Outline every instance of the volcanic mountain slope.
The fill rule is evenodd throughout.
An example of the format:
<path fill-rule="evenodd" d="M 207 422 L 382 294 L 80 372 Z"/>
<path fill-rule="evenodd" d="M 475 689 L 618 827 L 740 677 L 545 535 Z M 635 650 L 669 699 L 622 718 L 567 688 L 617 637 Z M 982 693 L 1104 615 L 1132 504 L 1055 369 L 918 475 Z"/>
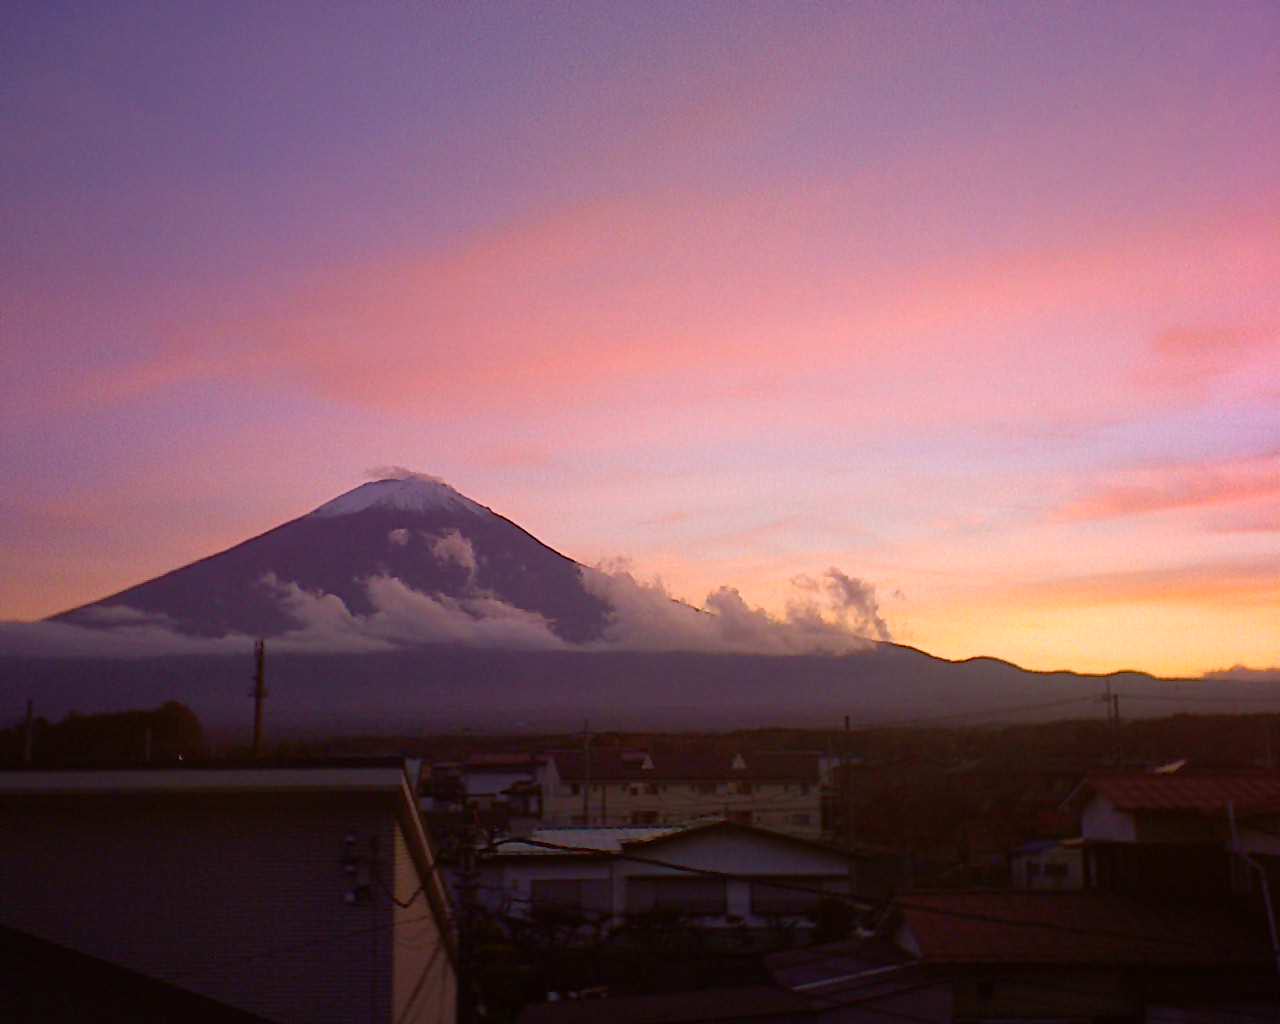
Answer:
<path fill-rule="evenodd" d="M 512 523 L 440 481 L 420 476 L 369 482 L 300 517 L 234 547 L 92 603 L 53 616 L 54 620 L 89 626 L 105 626 L 122 621 L 122 608 L 166 618 L 181 633 L 216 637 L 231 633 L 271 637 L 299 627 L 281 596 L 281 585 L 294 584 L 309 592 L 337 596 L 355 616 L 374 611 L 366 581 L 375 576 L 394 577 L 414 591 L 457 599 L 485 593 L 517 608 L 543 615 L 560 638 L 574 643 L 598 639 L 604 627 L 608 606 L 584 589 L 579 566 Z"/>

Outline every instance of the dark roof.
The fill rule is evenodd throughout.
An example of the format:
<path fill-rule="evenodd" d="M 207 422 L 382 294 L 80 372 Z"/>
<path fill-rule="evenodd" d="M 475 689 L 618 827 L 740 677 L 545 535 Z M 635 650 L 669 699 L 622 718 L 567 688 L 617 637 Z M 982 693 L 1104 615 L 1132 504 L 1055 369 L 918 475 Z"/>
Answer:
<path fill-rule="evenodd" d="M 553 1002 L 528 1006 L 519 1018 L 519 1024 L 591 1024 L 604 1020 L 614 1024 L 674 1024 L 697 1021 L 732 1021 L 786 1017 L 814 1010 L 814 1002 L 792 992 L 768 986 L 749 986 L 678 993 Z"/>
<path fill-rule="evenodd" d="M 1092 792 L 1104 796 L 1119 810 L 1129 812 L 1164 812 L 1224 815 L 1228 804 L 1234 804 L 1237 815 L 1280 813 L 1280 775 L 1240 774 L 1196 775 L 1143 773 L 1145 774 L 1089 776 L 1081 788 L 1082 796 Z"/>
<path fill-rule="evenodd" d="M 805 783 L 816 784 L 819 779 L 819 755 L 811 753 L 749 752 L 740 755 L 745 767 L 737 770 L 732 767 L 735 755 L 711 752 L 661 751 L 648 755 L 653 768 L 645 768 L 643 759 L 629 752 L 602 749 L 592 751 L 588 766 L 581 751 L 560 751 L 550 754 L 562 779 L 569 781 L 583 781 L 588 777 L 593 781 L 729 781 L 733 780 Z"/>
<path fill-rule="evenodd" d="M 905 924 L 924 961 L 935 964 L 1116 965 L 1203 968 L 1266 963 L 1271 959 L 1265 937 L 1227 913 L 1167 903 L 1157 905 L 1112 893 L 1093 890 L 1068 892 L 1009 891 L 914 893 L 897 901 Z"/>

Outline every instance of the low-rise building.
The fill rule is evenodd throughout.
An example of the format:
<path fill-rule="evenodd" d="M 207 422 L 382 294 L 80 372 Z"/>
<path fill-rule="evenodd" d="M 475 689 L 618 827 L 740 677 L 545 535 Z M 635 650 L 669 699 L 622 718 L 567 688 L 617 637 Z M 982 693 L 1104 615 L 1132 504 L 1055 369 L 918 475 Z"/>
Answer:
<path fill-rule="evenodd" d="M 522 839 L 510 839 L 489 848 L 482 856 L 478 888 L 482 902 L 498 917 L 529 918 L 541 911 L 579 915 L 586 924 L 606 930 L 647 915 L 666 915 L 701 929 L 743 928 L 754 931 L 787 926 L 812 928 L 811 917 L 825 898 L 845 899 L 850 891 L 850 854 L 819 843 L 750 826 L 720 821 L 697 826 L 541 829 Z"/>
<path fill-rule="evenodd" d="M 590 751 L 558 751 L 549 753 L 540 774 L 544 825 L 638 826 L 680 824 L 711 816 L 816 839 L 821 833 L 821 793 L 818 754 L 771 752 L 726 753 L 684 751 L 633 751 L 606 749 Z"/>
<path fill-rule="evenodd" d="M 0 771 L 0 926 L 241 1011 L 280 1022 L 412 1021 L 445 1024 L 456 1017 L 456 941 L 448 902 L 402 761 L 279 765 L 218 763 L 105 771 Z"/>

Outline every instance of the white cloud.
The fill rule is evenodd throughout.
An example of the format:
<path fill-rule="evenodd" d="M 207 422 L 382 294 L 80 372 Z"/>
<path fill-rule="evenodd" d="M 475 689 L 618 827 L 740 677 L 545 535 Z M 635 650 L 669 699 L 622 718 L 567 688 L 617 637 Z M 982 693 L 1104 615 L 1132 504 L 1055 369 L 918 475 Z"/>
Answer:
<path fill-rule="evenodd" d="M 477 567 L 477 559 L 472 543 L 455 528 L 438 535 L 424 534 L 424 539 L 430 543 L 433 556 L 440 562 L 452 562 L 467 570 L 469 578 L 474 577 Z"/>
<path fill-rule="evenodd" d="M 1203 679 L 1230 680 L 1250 682 L 1280 682 L 1280 667 L 1253 668 L 1242 665 L 1236 665 L 1230 668 L 1204 672 Z"/>
<path fill-rule="evenodd" d="M 869 649 L 870 641 L 856 630 L 863 620 L 851 618 L 843 592 L 827 591 L 835 614 L 829 618 L 815 600 L 792 602 L 782 618 L 748 605 L 736 588 L 722 587 L 708 595 L 701 610 L 672 598 L 660 580 L 640 581 L 623 562 L 616 562 L 582 572 L 585 588 L 613 608 L 602 640 L 591 647 L 643 650 L 684 650 L 785 655 L 807 653 L 840 654 Z"/>
<path fill-rule="evenodd" d="M 722 587 L 707 596 L 702 609 L 671 598 L 660 580 L 641 581 L 624 561 L 582 571 L 584 587 L 611 607 L 602 639 L 581 646 L 581 650 L 672 650 L 783 655 L 815 653 L 842 654 L 870 648 L 868 633 L 887 639 L 872 587 L 833 568 L 816 581 L 804 576 L 793 581 L 803 596 L 779 616 L 749 605 L 735 588 Z M 375 575 L 363 580 L 373 611 L 354 613 L 338 595 L 310 591 L 269 574 L 261 581 L 297 626 L 272 639 L 273 650 L 303 653 L 382 651 L 428 643 L 529 650 L 567 649 L 573 646 L 558 636 L 545 616 L 512 605 L 492 594 L 473 590 L 459 597 L 419 592 L 393 576 Z M 86 611 L 101 627 L 56 622 L 0 623 L 0 654 L 31 656 L 145 657 L 162 655 L 242 653 L 253 640 L 243 634 L 211 638 L 181 634 L 172 620 L 124 606 L 109 606 Z M 475 572 L 476 558 L 471 543 L 456 530 L 438 536 L 424 535 L 436 557 Z"/>

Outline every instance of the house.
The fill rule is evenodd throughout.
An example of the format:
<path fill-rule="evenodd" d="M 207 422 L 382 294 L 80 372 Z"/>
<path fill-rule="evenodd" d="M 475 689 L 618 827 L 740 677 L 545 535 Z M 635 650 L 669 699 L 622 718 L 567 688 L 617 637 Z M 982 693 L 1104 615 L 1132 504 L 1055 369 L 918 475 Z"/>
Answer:
<path fill-rule="evenodd" d="M 659 751 L 605 749 L 586 751 L 557 751 L 549 753 L 539 774 L 544 825 L 614 826 L 679 824 L 712 816 L 816 839 L 821 833 L 820 755 L 813 753 L 753 752 L 734 754 L 681 750 Z"/>
<path fill-rule="evenodd" d="M 1083 888 L 1083 841 L 1078 838 L 1062 840 L 1036 840 L 1025 844 L 1010 854 L 1010 877 L 1012 888 L 1040 890 L 1077 890 Z"/>
<path fill-rule="evenodd" d="M 541 911 L 572 914 L 599 928 L 613 928 L 646 915 L 669 915 L 700 929 L 742 929 L 760 932 L 787 926 L 800 935 L 813 927 L 811 917 L 827 897 L 844 900 L 850 889 L 850 854 L 819 843 L 734 822 L 714 821 L 702 825 L 542 829 L 523 839 L 511 839 L 490 847 L 481 857 L 479 890 L 490 912 L 500 917 L 529 918 Z"/>
<path fill-rule="evenodd" d="M 446 896 L 402 761 L 287 764 L 211 763 L 114 770 L 0 771 L 0 926 L 135 975 L 267 1020 L 313 1022 L 363 1020 L 446 1022 L 456 1016 L 456 941 Z"/>
<path fill-rule="evenodd" d="M 1280 884 L 1280 775 L 1265 773 L 1182 774 L 1161 772 L 1087 776 L 1067 801 L 1079 813 L 1084 844 L 1084 878 L 1086 886 L 1189 898 L 1223 899 L 1251 893 L 1260 875 Z"/>

